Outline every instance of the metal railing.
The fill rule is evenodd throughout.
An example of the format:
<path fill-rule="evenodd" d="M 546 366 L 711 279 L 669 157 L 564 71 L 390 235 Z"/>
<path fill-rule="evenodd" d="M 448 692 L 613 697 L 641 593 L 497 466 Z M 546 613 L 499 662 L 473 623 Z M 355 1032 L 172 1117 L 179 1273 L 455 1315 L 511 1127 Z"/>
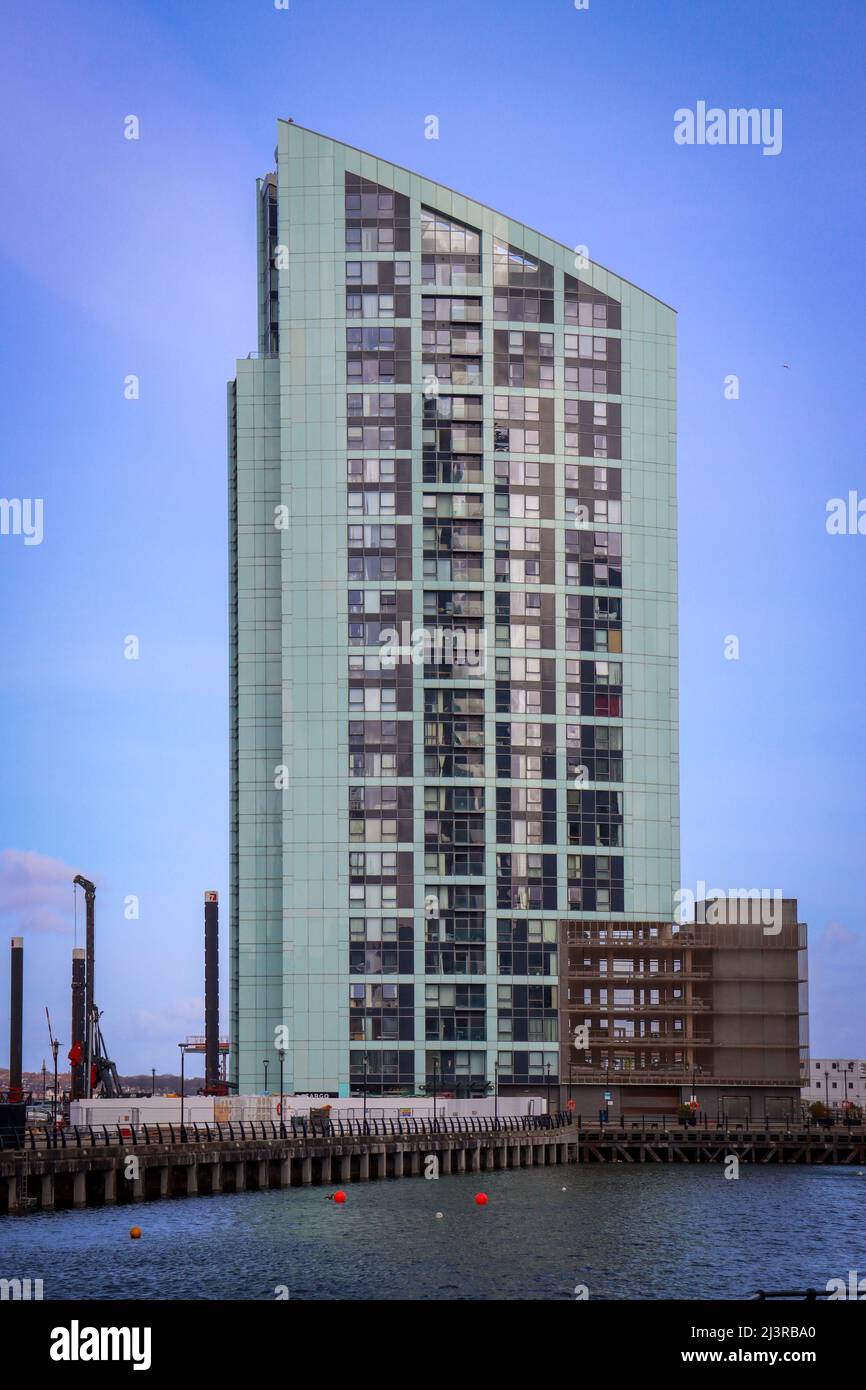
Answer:
<path fill-rule="evenodd" d="M 483 1136 L 556 1130 L 572 1124 L 572 1117 L 566 1112 L 549 1115 L 482 1117 L 445 1116 L 440 1118 L 388 1117 L 363 1120 L 300 1117 L 294 1116 L 285 1123 L 270 1121 L 227 1121 L 207 1123 L 178 1123 L 68 1126 L 52 1134 L 50 1130 L 26 1128 L 22 1133 L 9 1130 L 0 1133 L 0 1148 L 35 1151 L 48 1148 L 60 1150 L 119 1146 L 230 1142 L 266 1142 L 376 1138 L 382 1139 L 445 1136 Z"/>
<path fill-rule="evenodd" d="M 828 1122 L 817 1121 L 808 1116 L 794 1116 L 781 1119 L 757 1116 L 747 1119 L 722 1113 L 693 1112 L 687 1117 L 680 1116 L 678 1112 L 643 1115 L 630 1114 L 616 1118 L 602 1110 L 589 1115 L 573 1112 L 573 1123 L 578 1130 L 632 1133 L 636 1132 L 711 1131 L 740 1138 L 768 1133 L 796 1138 L 831 1129 L 847 1133 L 853 1129 L 864 1130 L 863 1122 L 848 1120 L 840 1116 Z"/>

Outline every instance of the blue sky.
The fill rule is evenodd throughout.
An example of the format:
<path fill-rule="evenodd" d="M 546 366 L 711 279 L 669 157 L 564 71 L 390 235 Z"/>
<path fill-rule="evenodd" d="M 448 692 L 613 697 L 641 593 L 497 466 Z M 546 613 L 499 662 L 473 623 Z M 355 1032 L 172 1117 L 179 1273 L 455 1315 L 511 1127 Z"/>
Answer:
<path fill-rule="evenodd" d="M 369 0 L 292 0 L 286 12 L 266 0 L 116 0 L 77 6 L 6 4 L 1 64 L 0 151 L 6 208 L 0 229 L 0 291 L 5 306 L 3 496 L 44 498 L 44 543 L 0 535 L 0 697 L 5 745 L 0 784 L 0 1021 L 6 1018 L 9 934 L 23 929 L 27 940 L 25 1066 L 38 1066 L 47 1051 L 43 1004 L 66 1040 L 75 869 L 98 880 L 98 993 L 108 1042 L 123 1071 L 175 1065 L 178 1039 L 202 1027 L 202 891 L 227 888 L 227 701 L 225 387 L 236 357 L 255 347 L 254 177 L 271 168 L 279 115 L 427 174 L 574 246 L 678 308 L 683 884 L 778 887 L 798 898 L 811 930 L 812 1053 L 865 1055 L 863 887 L 864 537 L 826 534 L 826 501 L 866 487 L 860 420 L 863 297 L 862 65 L 866 12 L 855 2 L 594 0 L 581 12 L 568 0 Z M 674 144 L 674 111 L 697 104 L 783 108 L 783 152 Z M 122 138 L 126 115 L 140 117 L 141 139 Z M 124 377 L 140 377 L 140 400 L 124 400 Z M 726 375 L 740 377 L 740 399 L 724 399 Z M 424 139 L 424 118 L 439 116 L 440 139 Z M 140 660 L 124 660 L 126 636 L 139 637 Z M 724 659 L 727 635 L 740 638 L 740 660 Z M 124 899 L 139 896 L 139 920 L 124 919 Z"/>

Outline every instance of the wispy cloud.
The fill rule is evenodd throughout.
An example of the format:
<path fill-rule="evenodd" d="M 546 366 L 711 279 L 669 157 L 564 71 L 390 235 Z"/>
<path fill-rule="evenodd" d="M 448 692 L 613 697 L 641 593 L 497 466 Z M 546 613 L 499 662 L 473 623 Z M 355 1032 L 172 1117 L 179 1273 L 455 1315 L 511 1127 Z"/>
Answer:
<path fill-rule="evenodd" d="M 0 919 L 16 933 L 35 932 L 71 933 L 73 929 L 73 879 L 77 871 L 66 863 L 31 850 L 6 849 L 0 852 Z"/>

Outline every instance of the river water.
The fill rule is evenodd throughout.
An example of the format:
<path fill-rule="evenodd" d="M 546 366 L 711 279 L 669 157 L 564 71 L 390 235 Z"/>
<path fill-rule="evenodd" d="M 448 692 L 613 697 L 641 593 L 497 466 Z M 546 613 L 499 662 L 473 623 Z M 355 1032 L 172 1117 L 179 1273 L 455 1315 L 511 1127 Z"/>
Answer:
<path fill-rule="evenodd" d="M 42 1278 L 45 1299 L 117 1298 L 150 1299 L 449 1300 L 569 1300 L 584 1285 L 590 1299 L 750 1298 L 757 1289 L 821 1288 L 857 1269 L 866 1277 L 866 1173 L 855 1169 L 752 1167 L 742 1164 L 738 1180 L 725 1179 L 723 1166 L 607 1165 L 495 1172 L 350 1184 L 342 1208 L 326 1198 L 330 1188 L 303 1188 L 147 1202 L 100 1209 L 24 1215 L 0 1218 L 0 1278 Z M 490 1198 L 482 1208 L 473 1199 L 481 1190 Z M 133 1224 L 143 1231 L 138 1241 L 128 1236 Z"/>

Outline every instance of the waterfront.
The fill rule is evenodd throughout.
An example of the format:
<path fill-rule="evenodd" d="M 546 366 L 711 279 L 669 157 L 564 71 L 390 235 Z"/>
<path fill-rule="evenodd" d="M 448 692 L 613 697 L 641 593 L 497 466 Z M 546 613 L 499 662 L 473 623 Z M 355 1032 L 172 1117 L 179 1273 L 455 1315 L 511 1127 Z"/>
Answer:
<path fill-rule="evenodd" d="M 299 1188 L 14 1216 L 0 1220 L 0 1277 L 42 1278 L 45 1299 L 115 1298 L 272 1300 L 280 1287 L 294 1300 L 568 1300 L 585 1284 L 591 1299 L 748 1298 L 759 1288 L 825 1287 L 829 1278 L 846 1278 L 850 1269 L 866 1273 L 866 1174 L 853 1168 L 784 1168 L 741 1165 L 739 1180 L 725 1180 L 723 1166 L 615 1165 L 488 1172 L 440 1178 L 351 1184 L 342 1208 L 326 1199 L 332 1188 Z M 478 1190 L 490 1195 L 486 1208 L 473 1203 Z M 140 1225 L 143 1238 L 131 1241 L 129 1229 Z"/>

